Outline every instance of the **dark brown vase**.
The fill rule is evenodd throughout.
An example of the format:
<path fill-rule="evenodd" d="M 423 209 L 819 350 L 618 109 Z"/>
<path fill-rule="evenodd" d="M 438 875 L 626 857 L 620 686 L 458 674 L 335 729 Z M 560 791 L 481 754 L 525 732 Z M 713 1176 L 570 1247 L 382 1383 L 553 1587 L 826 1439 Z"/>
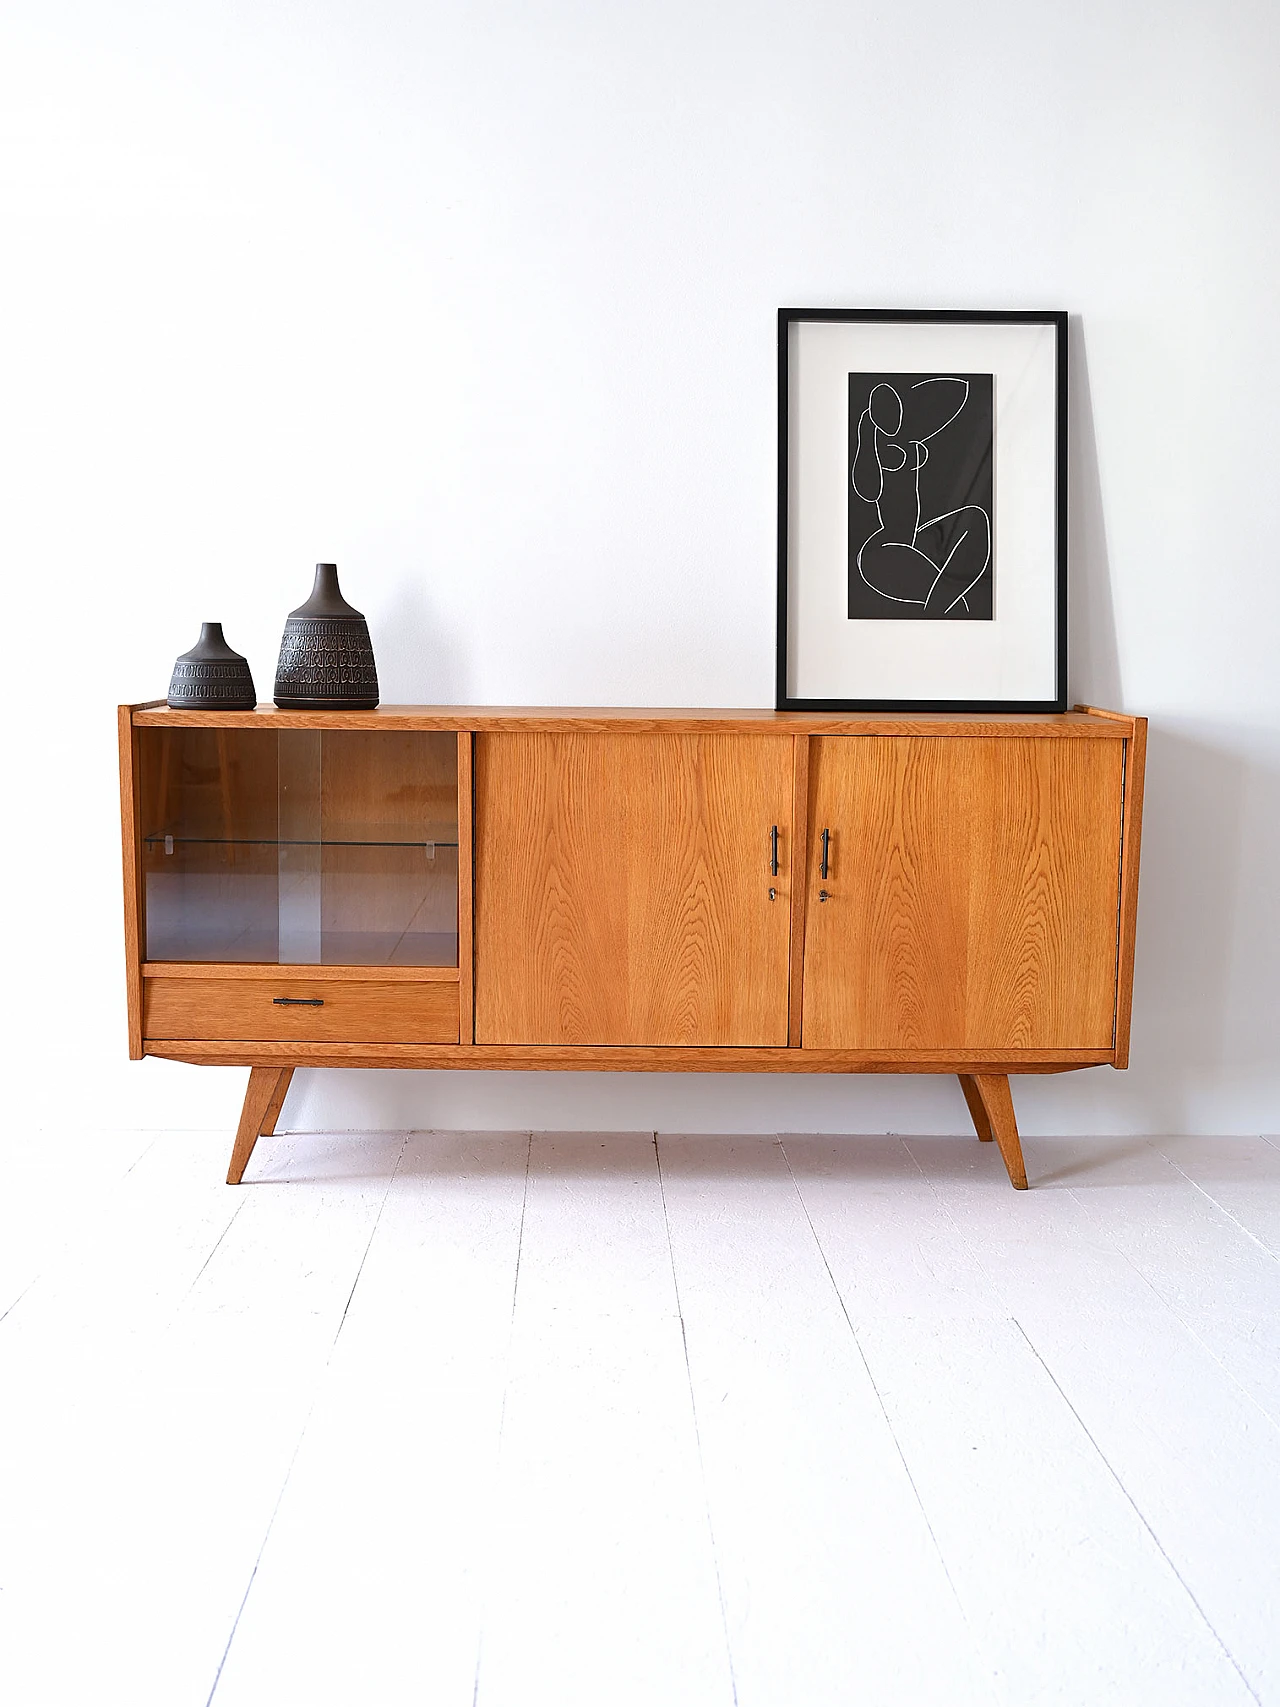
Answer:
<path fill-rule="evenodd" d="M 363 615 L 346 602 L 339 589 L 336 564 L 318 563 L 311 597 L 288 616 L 282 639 L 274 691 L 275 705 L 288 709 L 366 709 L 376 707 L 379 701 L 377 673 L 367 623 Z"/>
<path fill-rule="evenodd" d="M 221 623 L 204 622 L 197 645 L 175 661 L 166 701 L 173 708 L 223 710 L 252 709 L 256 704 L 256 694 L 249 665 L 244 657 L 233 650 L 225 641 Z"/>

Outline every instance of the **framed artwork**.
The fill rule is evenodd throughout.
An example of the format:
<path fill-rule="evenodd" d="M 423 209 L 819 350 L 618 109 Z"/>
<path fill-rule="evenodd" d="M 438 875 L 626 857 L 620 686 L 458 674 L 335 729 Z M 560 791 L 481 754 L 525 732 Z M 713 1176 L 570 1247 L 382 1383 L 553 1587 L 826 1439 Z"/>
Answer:
<path fill-rule="evenodd" d="M 779 311 L 779 432 L 777 709 L 862 712 L 1052 712 L 1066 709 L 1066 313 L 1016 312 L 783 309 Z"/>

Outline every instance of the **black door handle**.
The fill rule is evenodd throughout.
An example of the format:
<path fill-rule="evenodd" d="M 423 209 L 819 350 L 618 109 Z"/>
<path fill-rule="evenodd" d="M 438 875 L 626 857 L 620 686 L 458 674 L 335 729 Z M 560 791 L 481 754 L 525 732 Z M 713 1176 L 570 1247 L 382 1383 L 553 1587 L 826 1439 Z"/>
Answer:
<path fill-rule="evenodd" d="M 821 832 L 821 851 L 820 876 L 825 880 L 829 875 L 830 830 L 825 827 Z"/>
<path fill-rule="evenodd" d="M 779 872 L 779 833 L 778 828 L 775 824 L 771 829 L 771 846 L 770 875 L 776 877 Z"/>
<path fill-rule="evenodd" d="M 323 999 L 313 998 L 300 998 L 278 997 L 273 999 L 273 1005 L 294 1005 L 319 1007 L 324 1005 Z"/>

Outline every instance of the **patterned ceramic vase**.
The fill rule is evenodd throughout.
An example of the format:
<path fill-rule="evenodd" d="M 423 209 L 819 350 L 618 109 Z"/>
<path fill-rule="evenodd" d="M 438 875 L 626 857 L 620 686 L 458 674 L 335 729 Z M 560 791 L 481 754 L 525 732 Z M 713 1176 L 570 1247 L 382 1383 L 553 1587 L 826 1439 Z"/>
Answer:
<path fill-rule="evenodd" d="M 275 705 L 289 709 L 355 709 L 375 707 L 379 701 L 377 673 L 367 624 L 363 615 L 347 603 L 340 592 L 336 564 L 318 563 L 311 597 L 288 616 L 282 639 L 274 691 Z"/>
<path fill-rule="evenodd" d="M 223 710 L 252 709 L 256 704 L 256 694 L 250 668 L 245 658 L 231 649 L 224 639 L 221 623 L 204 622 L 198 643 L 175 661 L 166 701 L 173 708 Z"/>

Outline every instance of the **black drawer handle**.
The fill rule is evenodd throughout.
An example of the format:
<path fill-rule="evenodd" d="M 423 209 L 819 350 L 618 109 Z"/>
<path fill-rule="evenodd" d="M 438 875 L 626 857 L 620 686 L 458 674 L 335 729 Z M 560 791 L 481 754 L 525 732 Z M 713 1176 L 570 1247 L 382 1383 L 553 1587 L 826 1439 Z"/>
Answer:
<path fill-rule="evenodd" d="M 323 999 L 313 998 L 300 998 L 278 997 L 273 999 L 273 1005 L 291 1005 L 320 1007 L 324 1005 Z"/>

